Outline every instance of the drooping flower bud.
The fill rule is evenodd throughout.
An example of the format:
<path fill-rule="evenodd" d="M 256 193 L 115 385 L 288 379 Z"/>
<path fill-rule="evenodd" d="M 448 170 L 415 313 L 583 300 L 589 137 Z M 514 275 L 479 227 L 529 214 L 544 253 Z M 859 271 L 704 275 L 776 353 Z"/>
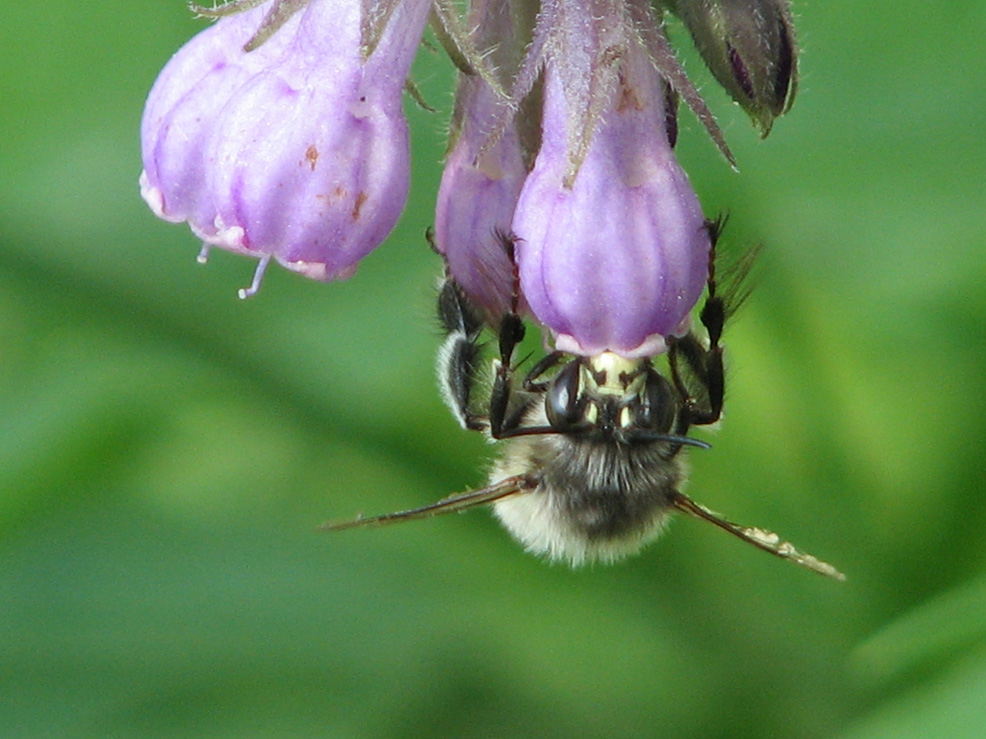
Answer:
<path fill-rule="evenodd" d="M 698 199 L 674 157 L 665 130 L 664 92 L 660 75 L 640 47 L 630 43 L 618 65 L 617 82 L 601 112 L 600 119 L 572 180 L 572 159 L 568 122 L 572 117 L 562 76 L 550 58 L 546 65 L 542 148 L 521 192 L 513 224 L 522 291 L 534 316 L 554 334 L 556 349 L 591 356 L 607 350 L 626 356 L 651 356 L 665 351 L 665 337 L 685 331 L 689 314 L 701 294 L 707 275 L 710 240 Z"/>
<path fill-rule="evenodd" d="M 446 161 L 437 198 L 435 222 L 435 247 L 444 256 L 450 272 L 472 301 L 482 308 L 493 322 L 510 309 L 513 295 L 513 266 L 501 240 L 509 234 L 514 210 L 527 170 L 518 119 L 513 117 L 494 141 L 490 137 L 502 105 L 489 81 L 479 74 L 460 72 L 451 132 L 451 150 Z M 514 2 L 475 0 L 470 5 L 470 19 L 477 46 L 490 48 L 489 61 L 497 74 L 508 76 L 517 67 L 523 47 L 513 16 Z"/>
<path fill-rule="evenodd" d="M 141 175 L 141 194 L 158 217 L 171 222 L 186 222 L 203 240 L 215 235 L 215 209 L 207 184 L 207 148 L 221 108 L 246 81 L 280 57 L 297 29 L 297 19 L 281 34 L 254 52 L 244 53 L 242 49 L 262 22 L 265 8 L 258 8 L 224 18 L 194 37 L 175 54 L 160 74 L 146 101 L 141 130 L 144 170 Z"/>
<path fill-rule="evenodd" d="M 288 268 L 320 281 L 351 276 L 359 260 L 379 244 L 393 228 L 405 204 L 409 180 L 409 149 L 407 125 L 402 110 L 402 88 L 431 6 L 430 0 L 403 0 L 393 3 L 371 54 L 365 56 L 362 0 L 312 0 L 253 52 L 241 49 L 258 29 L 261 8 L 225 18 L 190 42 L 163 71 L 148 100 L 143 127 L 144 159 L 143 194 L 156 213 L 170 220 L 186 220 L 205 243 L 262 258 L 261 269 L 271 257 Z"/>
<path fill-rule="evenodd" d="M 787 111 L 793 102 L 797 85 L 797 44 L 788 0 L 675 0 L 671 4 L 675 13 L 684 21 L 706 63 L 716 78 L 751 117 L 764 137 L 768 134 L 775 118 Z"/>

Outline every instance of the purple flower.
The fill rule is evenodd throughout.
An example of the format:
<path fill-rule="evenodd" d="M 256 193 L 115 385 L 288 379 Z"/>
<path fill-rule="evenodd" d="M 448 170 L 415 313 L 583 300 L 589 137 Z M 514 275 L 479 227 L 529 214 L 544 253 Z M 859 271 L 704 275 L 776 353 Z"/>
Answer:
<path fill-rule="evenodd" d="M 689 314 L 703 290 L 707 275 L 710 239 L 698 199 L 673 155 L 666 131 L 665 86 L 643 48 L 630 41 L 604 77 L 592 80 L 601 91 L 583 110 L 572 90 L 571 77 L 578 73 L 554 56 L 546 61 L 542 142 L 536 163 L 521 192 L 513 223 L 522 292 L 533 315 L 554 334 L 556 349 L 590 356 L 608 350 L 627 357 L 655 355 L 665 350 L 665 337 L 687 331 Z M 596 106 L 598 121 L 588 142 L 573 133 L 572 121 Z M 612 42 L 600 35 L 607 48 Z"/>
<path fill-rule="evenodd" d="M 242 49 L 262 22 L 264 9 L 260 8 L 225 18 L 196 36 L 177 52 L 159 76 L 147 100 L 141 129 L 144 169 L 140 177 L 142 195 L 157 216 L 172 222 L 187 222 L 203 239 L 215 235 L 215 208 L 207 188 L 207 177 L 209 173 L 207 147 L 217 116 L 224 105 L 247 80 L 280 57 L 297 26 L 297 20 L 273 41 L 250 53 L 244 53 Z"/>
<path fill-rule="evenodd" d="M 269 258 L 318 281 L 351 277 L 359 260 L 378 245 L 393 228 L 405 204 L 409 181 L 409 149 L 407 125 L 402 110 L 402 88 L 431 6 L 431 0 L 407 0 L 391 5 L 370 54 L 359 0 L 312 0 L 252 52 L 241 49 L 259 29 L 266 7 L 226 17 L 188 43 L 162 72 L 148 100 L 143 125 L 144 172 L 141 178 L 143 196 L 158 215 L 172 221 L 186 221 L 205 243 L 262 258 L 255 284 L 243 296 L 253 293 Z"/>
<path fill-rule="evenodd" d="M 509 234 L 514 210 L 527 170 L 516 118 L 510 120 L 495 137 L 491 137 L 500 107 L 498 94 L 489 81 L 478 74 L 460 73 L 452 129 L 452 149 L 446 161 L 437 197 L 434 237 L 437 250 L 444 255 L 448 268 L 469 297 L 484 309 L 493 322 L 510 309 L 513 290 L 513 267 L 501 240 Z M 489 54 L 500 76 L 516 69 L 521 49 L 512 12 L 514 3 L 498 0 L 473 0 L 470 16 L 478 45 L 491 45 L 501 41 Z"/>
<path fill-rule="evenodd" d="M 519 286 L 520 306 L 551 332 L 558 350 L 589 355 L 609 350 L 626 356 L 656 355 L 666 350 L 665 337 L 687 331 L 688 317 L 706 282 L 710 241 L 699 202 L 671 151 L 678 95 L 700 116 L 723 153 L 730 155 L 705 105 L 674 59 L 648 0 L 542 0 L 521 61 L 493 59 L 493 68 L 510 70 L 510 90 L 503 95 L 478 74 L 464 75 L 456 113 L 466 110 L 461 125 L 452 127 L 456 143 L 446 167 L 436 219 L 436 238 L 452 275 L 490 316 L 502 313 Z M 517 47 L 509 24 L 518 20 L 517 10 L 508 22 L 481 3 L 475 34 L 496 52 Z M 499 232 L 512 207 L 511 230 L 519 279 L 517 286 Z M 501 46 L 491 47 L 490 31 L 500 31 Z M 532 118 L 541 125 L 533 136 L 527 131 Z M 533 170 L 525 177 L 527 162 L 535 159 Z M 524 181 L 518 198 L 515 188 Z"/>
<path fill-rule="evenodd" d="M 704 281 L 709 241 L 696 197 L 672 154 L 677 100 L 687 103 L 730 163 L 733 158 L 710 111 L 679 65 L 662 28 L 665 8 L 681 15 L 714 73 L 765 131 L 794 97 L 797 53 L 787 0 L 469 0 L 463 19 L 456 0 L 235 0 L 216 9 L 193 8 L 221 19 L 183 47 L 161 73 L 148 98 L 142 125 L 142 194 L 158 217 L 187 224 L 209 245 L 260 258 L 253 285 L 240 295 L 253 295 L 270 259 L 317 280 L 345 279 L 392 230 L 404 206 L 409 185 L 409 133 L 402 109 L 402 91 L 427 20 L 460 70 L 450 143 L 435 216 L 435 245 L 452 275 L 492 323 L 516 302 L 553 333 L 559 349 L 575 352 L 659 353 L 665 337 L 682 331 Z M 504 242 L 514 235 L 519 281 Z"/>

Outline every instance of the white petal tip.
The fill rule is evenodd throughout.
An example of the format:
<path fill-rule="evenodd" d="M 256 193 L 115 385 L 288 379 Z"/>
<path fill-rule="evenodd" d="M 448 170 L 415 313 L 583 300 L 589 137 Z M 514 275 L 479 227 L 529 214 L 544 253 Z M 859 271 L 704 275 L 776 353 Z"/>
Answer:
<path fill-rule="evenodd" d="M 151 185 L 146 171 L 142 171 L 139 180 L 140 192 L 141 196 L 154 214 L 158 217 L 167 220 L 172 220 L 164 213 L 164 200 L 162 191 L 157 187 Z"/>
<path fill-rule="evenodd" d="M 357 264 L 349 265 L 331 272 L 329 265 L 323 262 L 289 261 L 278 259 L 279 263 L 287 269 L 314 280 L 324 282 L 346 280 L 354 276 L 358 268 Z"/>

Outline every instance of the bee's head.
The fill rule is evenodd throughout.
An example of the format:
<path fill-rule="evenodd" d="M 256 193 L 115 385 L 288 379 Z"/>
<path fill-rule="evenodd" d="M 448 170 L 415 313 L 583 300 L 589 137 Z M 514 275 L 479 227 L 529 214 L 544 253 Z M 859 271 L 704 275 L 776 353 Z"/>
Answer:
<path fill-rule="evenodd" d="M 616 440 L 623 442 L 668 441 L 704 446 L 702 442 L 671 433 L 682 402 L 670 382 L 655 369 L 648 358 L 625 358 L 609 351 L 590 357 L 576 357 L 562 367 L 551 380 L 545 393 L 545 412 L 551 427 L 555 432 Z"/>

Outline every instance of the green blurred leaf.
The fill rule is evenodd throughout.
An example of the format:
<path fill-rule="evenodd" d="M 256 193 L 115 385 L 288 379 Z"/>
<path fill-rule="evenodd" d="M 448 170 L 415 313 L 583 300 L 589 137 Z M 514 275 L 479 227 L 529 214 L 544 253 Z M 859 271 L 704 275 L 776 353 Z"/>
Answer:
<path fill-rule="evenodd" d="M 912 609 L 888 624 L 857 648 L 853 657 L 854 670 L 869 682 L 889 683 L 918 668 L 957 657 L 986 643 L 986 576 L 980 576 L 937 595 L 928 602 Z"/>

